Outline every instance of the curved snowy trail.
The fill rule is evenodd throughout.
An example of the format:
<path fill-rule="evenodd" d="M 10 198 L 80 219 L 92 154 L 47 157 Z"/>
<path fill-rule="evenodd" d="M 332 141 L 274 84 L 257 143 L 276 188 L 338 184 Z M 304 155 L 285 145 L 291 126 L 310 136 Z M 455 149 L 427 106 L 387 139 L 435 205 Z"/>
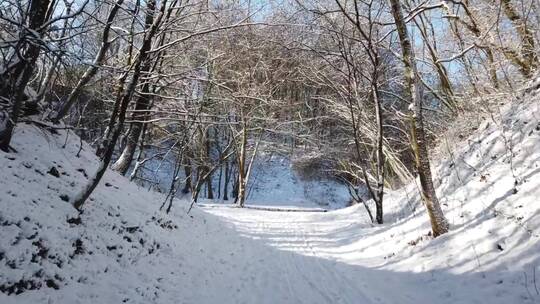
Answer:
<path fill-rule="evenodd" d="M 418 293 L 416 289 L 426 278 L 408 278 L 402 274 L 376 269 L 385 259 L 358 255 L 359 251 L 348 248 L 348 238 L 357 233 L 359 219 L 337 211 L 329 213 L 309 212 L 287 212 L 233 208 L 223 206 L 213 205 L 202 207 L 204 211 L 217 216 L 222 220 L 233 225 L 244 240 L 240 246 L 238 254 L 248 259 L 254 259 L 258 262 L 245 269 L 240 275 L 242 281 L 244 276 L 249 277 L 245 288 L 249 288 L 251 298 L 247 303 L 417 303 L 432 303 L 440 297 L 435 294 Z"/>

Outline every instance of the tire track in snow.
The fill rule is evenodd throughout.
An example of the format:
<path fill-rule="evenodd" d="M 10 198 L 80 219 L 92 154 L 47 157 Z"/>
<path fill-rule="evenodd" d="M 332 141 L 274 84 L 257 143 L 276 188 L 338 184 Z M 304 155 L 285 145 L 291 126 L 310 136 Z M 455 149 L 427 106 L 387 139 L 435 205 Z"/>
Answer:
<path fill-rule="evenodd" d="M 316 292 L 325 303 L 356 303 L 361 299 L 365 300 L 361 303 L 368 303 L 368 298 L 363 294 L 349 295 L 350 291 L 354 291 L 359 292 L 359 288 L 352 283 L 349 279 L 340 274 L 332 267 L 335 265 L 327 265 L 321 261 L 326 260 L 316 253 L 311 242 L 308 237 L 307 229 L 297 221 L 287 218 L 286 222 L 279 226 L 279 232 L 281 239 L 277 243 L 283 242 L 285 244 L 295 242 L 302 245 L 294 249 L 299 251 L 312 253 L 309 255 L 305 255 L 292 251 L 280 249 L 279 257 L 286 265 L 286 278 L 290 293 L 295 294 L 292 289 L 291 281 L 298 282 L 294 277 L 298 277 L 309 286 L 311 292 Z M 270 222 L 266 219 L 262 219 L 257 227 L 261 233 L 268 232 L 276 229 L 275 223 Z M 294 298 L 299 302 L 303 299 Z M 283 241 L 289 237 L 290 241 Z M 349 292 L 343 290 L 348 288 Z"/>
<path fill-rule="evenodd" d="M 285 274 L 285 280 L 287 284 L 287 287 L 290 299 L 297 299 L 293 290 L 289 275 Z M 285 262 L 286 265 L 285 270 L 286 270 L 290 269 L 290 265 L 288 259 L 282 257 L 287 253 L 285 252 L 280 251 L 278 255 L 278 258 L 280 262 Z M 258 225 L 257 226 L 262 228 L 260 231 L 262 232 L 268 229 L 268 228 L 265 221 L 260 221 Z M 280 263 L 281 266 L 284 263 Z"/>
<path fill-rule="evenodd" d="M 294 231 L 302 238 L 304 245 L 315 259 L 317 265 L 321 274 L 328 274 L 322 276 L 325 280 L 323 286 L 325 286 L 328 293 L 333 295 L 338 303 L 357 303 L 361 298 L 363 303 L 370 300 L 360 291 L 359 286 L 355 286 L 350 279 L 344 276 L 344 274 L 340 273 L 335 269 L 335 265 L 328 265 L 321 262 L 322 257 L 318 254 L 314 248 L 311 240 L 307 236 L 306 227 L 295 221 L 295 227 Z M 353 296 L 347 292 L 343 292 L 343 288 L 349 288 L 349 290 L 353 290 L 360 293 Z M 339 288 L 339 291 L 332 291 L 329 286 L 334 286 Z"/>

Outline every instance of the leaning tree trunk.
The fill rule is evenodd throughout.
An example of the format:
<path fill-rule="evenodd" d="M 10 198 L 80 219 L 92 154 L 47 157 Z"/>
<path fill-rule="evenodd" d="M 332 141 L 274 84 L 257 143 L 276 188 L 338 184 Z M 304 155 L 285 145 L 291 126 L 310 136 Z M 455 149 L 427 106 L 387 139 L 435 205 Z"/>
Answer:
<path fill-rule="evenodd" d="M 9 152 L 10 145 L 14 128 L 17 123 L 25 96 L 24 92 L 28 84 L 33 73 L 35 64 L 40 54 L 40 46 L 36 43 L 30 43 L 27 41 L 22 41 L 15 53 L 16 62 L 11 67 L 9 62 L 4 72 L 0 76 L 0 96 L 9 100 L 11 104 L 11 109 L 7 117 L 0 117 L 5 120 L 3 127 L 0 120 L 0 150 Z M 22 39 L 26 40 L 28 36 L 36 34 L 40 36 L 34 38 L 40 38 L 45 30 L 42 26 L 50 17 L 51 13 L 49 10 L 52 6 L 52 0 L 33 0 L 30 4 L 30 8 L 28 14 L 28 28 L 34 34 L 26 33 L 26 24 L 22 34 Z"/>
<path fill-rule="evenodd" d="M 126 145 L 117 161 L 112 165 L 112 169 L 119 172 L 120 174 L 125 175 L 129 168 L 133 159 L 145 123 L 144 121 L 147 115 L 145 111 L 150 108 L 150 85 L 147 81 L 143 86 L 140 94 L 136 101 L 134 112 L 131 117 L 132 121 L 131 125 L 131 129 L 127 137 Z M 143 69 L 142 72 L 148 72 L 148 69 Z M 145 67 L 150 65 L 148 61 Z"/>
<path fill-rule="evenodd" d="M 150 0 L 147 4 L 147 12 L 145 20 L 146 35 L 144 36 L 142 45 L 133 65 L 133 73 L 131 79 L 126 88 L 120 96 L 115 103 L 118 108 L 118 121 L 111 133 L 111 137 L 107 139 L 107 144 L 101 161 L 97 171 L 94 176 L 77 196 L 73 199 L 73 204 L 76 209 L 80 209 L 96 187 L 103 176 L 111 160 L 116 142 L 122 131 L 129 102 L 130 102 L 140 77 L 142 63 L 147 61 L 153 38 L 161 21 L 167 1 L 163 0 L 161 9 L 156 19 L 154 19 L 156 0 Z"/>
<path fill-rule="evenodd" d="M 145 121 L 149 115 L 148 111 L 152 108 L 152 100 L 150 79 L 147 79 L 142 88 L 135 105 L 135 110 L 131 117 L 132 121 L 130 125 L 130 130 L 127 135 L 127 141 L 118 160 L 113 164 L 112 169 L 118 171 L 122 176 L 126 174 L 133 160 L 138 142 L 141 136 L 142 131 L 145 127 L 147 123 Z M 154 60 L 147 60 L 140 72 L 149 76 L 156 69 L 163 57 L 163 53 L 157 53 Z M 167 12 L 164 22 L 167 22 L 171 15 L 177 2 L 177 0 L 172 3 Z M 160 47 L 165 43 L 166 31 L 160 36 L 156 47 Z"/>
<path fill-rule="evenodd" d="M 392 12 L 396 24 L 398 35 L 400 40 L 403 58 L 405 66 L 404 74 L 406 83 L 405 87 L 410 97 L 414 112 L 411 118 L 411 139 L 416 161 L 416 166 L 420 177 L 421 189 L 421 195 L 427 210 L 430 219 L 434 238 L 447 232 L 450 227 L 441 209 L 435 190 L 432 179 L 426 136 L 424 130 L 422 107 L 422 98 L 417 79 L 416 65 L 408 31 L 404 20 L 402 11 L 399 0 L 390 0 Z"/>

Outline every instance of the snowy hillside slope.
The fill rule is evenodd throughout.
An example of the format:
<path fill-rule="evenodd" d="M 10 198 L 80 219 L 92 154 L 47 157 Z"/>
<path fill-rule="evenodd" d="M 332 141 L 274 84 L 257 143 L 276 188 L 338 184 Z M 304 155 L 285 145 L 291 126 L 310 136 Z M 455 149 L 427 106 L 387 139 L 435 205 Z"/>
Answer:
<path fill-rule="evenodd" d="M 113 172 L 108 172 L 80 215 L 66 201 L 78 191 L 97 166 L 97 159 L 86 144 L 78 158 L 80 139 L 61 130 L 57 135 L 23 124 L 17 127 L 13 146 L 19 153 L 0 153 L 0 303 L 397 303 L 538 303 L 540 299 L 540 181 L 540 101 L 528 96 L 503 108 L 500 116 L 483 123 L 477 132 L 460 144 L 452 157 L 435 164 L 439 195 L 445 212 L 452 225 L 451 232 L 434 240 L 428 236 L 429 224 L 414 184 L 386 195 L 386 224 L 373 227 L 361 205 L 328 212 L 282 212 L 241 209 L 220 205 L 196 208 L 186 215 L 187 201 L 175 200 L 172 214 L 166 215 L 158 210 L 165 196 L 139 187 Z"/>

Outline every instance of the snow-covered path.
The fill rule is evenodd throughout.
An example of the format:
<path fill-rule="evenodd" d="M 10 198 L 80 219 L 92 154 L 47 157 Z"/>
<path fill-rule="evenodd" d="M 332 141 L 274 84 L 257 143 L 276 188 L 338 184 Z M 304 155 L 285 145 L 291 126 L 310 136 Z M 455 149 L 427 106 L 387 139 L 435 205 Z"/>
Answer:
<path fill-rule="evenodd" d="M 451 274 L 447 270 L 413 271 L 401 271 L 392 269 L 392 265 L 397 262 L 386 252 L 378 250 L 378 254 L 368 248 L 372 238 L 384 229 L 371 227 L 359 213 L 348 209 L 326 213 L 308 212 L 282 212 L 232 208 L 223 206 L 206 206 L 204 210 L 233 225 L 242 237 L 249 238 L 266 246 L 265 259 L 249 275 L 272 280 L 271 284 L 264 280 L 255 280 L 249 284 L 252 291 L 260 290 L 264 293 L 275 291 L 275 295 L 288 294 L 285 298 L 280 299 L 273 297 L 267 303 L 458 303 L 485 303 L 486 298 L 491 298 L 490 303 L 529 303 L 510 287 L 503 284 L 495 285 L 496 274 L 481 273 Z M 260 247 L 246 241 L 240 254 L 247 257 L 260 255 Z M 418 264 L 423 264 L 419 255 Z M 431 259 L 426 254 L 423 258 Z"/>
<path fill-rule="evenodd" d="M 252 281 L 250 288 L 253 292 L 259 290 L 264 293 L 275 290 L 277 297 L 279 289 L 285 291 L 286 296 L 281 299 L 274 297 L 258 299 L 258 301 L 273 303 L 281 302 L 300 303 L 409 303 L 416 302 L 412 296 L 398 297 L 387 290 L 374 290 L 374 286 L 384 287 L 380 277 L 376 277 L 365 271 L 364 267 L 348 264 L 335 258 L 331 251 L 339 247 L 339 240 L 330 240 L 329 235 L 325 236 L 324 227 L 317 226 L 313 220 L 324 213 L 304 212 L 282 212 L 233 208 L 222 206 L 213 206 L 204 208 L 208 212 L 218 216 L 225 221 L 234 224 L 240 235 L 261 242 L 265 245 L 266 257 L 258 264 L 259 269 L 245 275 L 260 277 Z M 239 253 L 247 258 L 260 255 L 260 247 L 251 242 L 246 242 L 243 251 Z M 319 250 L 323 246 L 330 251 Z M 264 278 L 274 281 L 268 283 Z M 391 302 L 383 299 L 392 298 Z"/>

